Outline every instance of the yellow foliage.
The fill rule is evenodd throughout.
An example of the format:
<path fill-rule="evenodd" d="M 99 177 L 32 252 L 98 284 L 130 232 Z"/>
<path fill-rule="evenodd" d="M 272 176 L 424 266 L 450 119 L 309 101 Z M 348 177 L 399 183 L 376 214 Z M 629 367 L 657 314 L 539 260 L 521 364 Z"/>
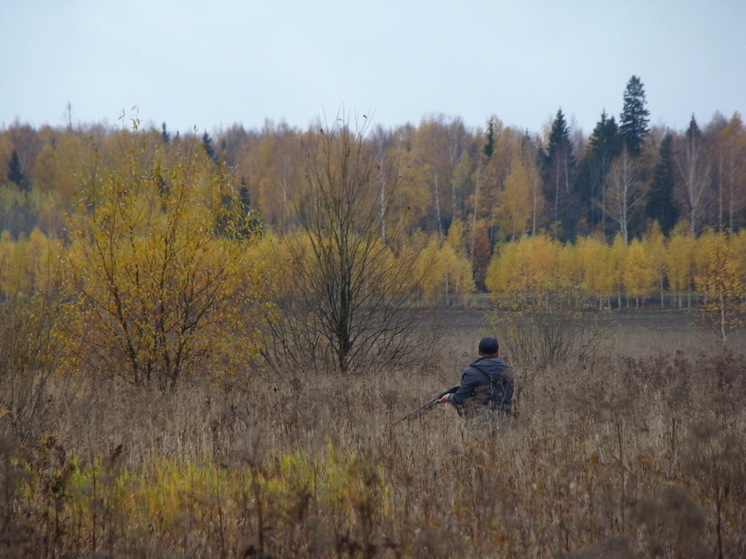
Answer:
<path fill-rule="evenodd" d="M 666 276 L 668 280 L 669 289 L 674 292 L 686 291 L 693 286 L 695 240 L 689 232 L 677 227 L 673 232 L 668 241 L 664 259 L 666 270 Z"/>
<path fill-rule="evenodd" d="M 107 510 L 114 511 L 124 524 L 132 528 L 155 529 L 164 534 L 182 532 L 184 522 L 208 523 L 215 518 L 217 506 L 226 517 L 237 518 L 246 512 L 247 501 L 262 507 L 266 519 L 291 523 L 301 522 L 309 504 L 317 510 L 344 511 L 351 525 L 367 521 L 369 517 L 387 517 L 395 507 L 392 500 L 394 491 L 382 465 L 371 461 L 361 454 L 353 452 L 341 452 L 329 443 L 326 455 L 313 458 L 300 451 L 285 452 L 266 464 L 245 463 L 226 468 L 216 464 L 156 457 L 138 473 L 123 467 L 109 469 L 98 459 L 84 467 L 76 456 L 70 460 L 65 499 L 59 501 L 59 512 L 74 518 L 89 518 L 96 513 L 93 507 L 103 505 Z M 32 486 L 30 477 L 25 492 L 31 497 L 44 489 Z"/>
<path fill-rule="evenodd" d="M 78 342 L 84 344 L 85 366 L 93 372 L 104 371 L 136 384 L 174 385 L 184 372 L 210 362 L 210 369 L 234 373 L 257 351 L 261 342 L 258 331 L 257 308 L 266 303 L 261 286 L 263 270 L 251 260 L 251 242 L 245 241 L 246 217 L 238 214 L 229 180 L 197 147 L 186 144 L 176 153 L 163 152 L 154 141 L 145 149 L 136 134 L 121 155 L 111 154 L 105 166 L 82 191 L 78 211 L 71 217 L 71 243 L 66 255 L 67 291 L 76 312 L 63 334 L 73 351 Z"/>
<path fill-rule="evenodd" d="M 576 247 L 578 265 L 582 279 L 581 283 L 587 291 L 603 294 L 612 293 L 614 284 L 609 263 L 610 257 L 610 249 L 606 242 L 596 237 L 590 236 L 579 238 Z"/>
<path fill-rule="evenodd" d="M 456 218 L 451 222 L 446 238 L 446 242 L 453 247 L 454 250 L 458 253 L 464 253 L 467 251 L 468 241 L 466 234 L 466 228 L 463 220 Z"/>
<path fill-rule="evenodd" d="M 559 266 L 560 262 L 562 246 L 559 242 L 546 235 L 523 236 L 519 241 L 501 245 L 499 252 L 491 261 L 487 271 L 486 284 L 489 290 L 494 293 L 504 292 L 513 293 L 523 293 L 540 291 L 551 289 L 564 282 L 563 273 Z"/>
<path fill-rule="evenodd" d="M 442 243 L 434 236 L 429 241 L 424 249 L 420 252 L 417 262 L 417 278 L 424 297 L 431 298 L 441 295 L 446 296 L 453 294 L 466 294 L 474 291 L 474 284 L 471 274 L 471 268 L 467 257 L 461 252 L 456 250 L 450 242 Z"/>
<path fill-rule="evenodd" d="M 650 253 L 642 242 L 636 239 L 628 246 L 621 261 L 622 281 L 622 285 L 626 291 L 630 296 L 638 298 L 649 294 L 653 289 L 657 277 L 652 258 Z"/>
<path fill-rule="evenodd" d="M 28 236 L 22 236 L 15 242 L 7 231 L 3 231 L 0 237 L 0 291 L 9 294 L 30 294 L 47 291 L 51 287 L 57 276 L 59 265 L 59 259 L 62 248 L 61 242 L 55 238 L 49 238 L 36 227 Z"/>
<path fill-rule="evenodd" d="M 695 280 L 697 287 L 705 296 L 704 311 L 713 315 L 717 329 L 724 342 L 729 329 L 740 323 L 739 313 L 744 309 L 743 297 L 746 290 L 746 270 L 736 256 L 735 243 L 730 241 L 726 234 L 707 230 L 698 240 L 695 252 Z"/>
<path fill-rule="evenodd" d="M 511 158 L 510 171 L 505 181 L 504 189 L 497 194 L 497 222 L 501 229 L 511 238 L 518 238 L 528 230 L 532 214 L 531 192 L 532 186 L 532 179 L 528 170 L 524 164 L 521 157 L 516 155 Z"/>
<path fill-rule="evenodd" d="M 665 260 L 667 251 L 666 238 L 663 234 L 658 222 L 654 221 L 650 228 L 644 240 L 647 252 L 649 253 L 652 261 L 651 264 L 654 270 L 660 286 L 662 287 L 666 274 L 666 264 Z"/>

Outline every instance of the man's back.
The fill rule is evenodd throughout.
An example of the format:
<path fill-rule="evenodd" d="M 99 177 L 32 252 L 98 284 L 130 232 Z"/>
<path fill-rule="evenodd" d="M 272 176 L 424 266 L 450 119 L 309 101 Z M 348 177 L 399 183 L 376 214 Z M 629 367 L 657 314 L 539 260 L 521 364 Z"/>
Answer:
<path fill-rule="evenodd" d="M 514 385 L 511 367 L 495 355 L 488 355 L 481 357 L 467 367 L 462 376 L 461 383 L 459 390 L 453 394 L 450 401 L 469 417 L 472 413 L 484 411 L 484 408 L 503 414 L 510 415 Z"/>

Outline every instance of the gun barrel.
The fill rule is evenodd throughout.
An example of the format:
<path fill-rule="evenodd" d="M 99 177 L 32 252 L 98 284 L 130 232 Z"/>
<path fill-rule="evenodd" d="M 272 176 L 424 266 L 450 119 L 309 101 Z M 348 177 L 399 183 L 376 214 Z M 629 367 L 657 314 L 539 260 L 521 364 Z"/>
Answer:
<path fill-rule="evenodd" d="M 440 393 L 434 398 L 392 424 L 395 425 L 405 420 L 412 419 L 422 416 L 428 411 L 436 406 L 439 402 L 440 398 L 446 394 L 456 392 L 460 387 L 458 384 Z"/>

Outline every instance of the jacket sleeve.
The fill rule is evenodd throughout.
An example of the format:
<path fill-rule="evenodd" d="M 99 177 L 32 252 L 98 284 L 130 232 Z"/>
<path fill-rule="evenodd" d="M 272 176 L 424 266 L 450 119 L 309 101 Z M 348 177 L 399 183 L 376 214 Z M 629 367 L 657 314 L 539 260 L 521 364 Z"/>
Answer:
<path fill-rule="evenodd" d="M 453 394 L 450 399 L 451 403 L 457 406 L 461 406 L 464 405 L 465 400 L 474 395 L 475 389 L 478 384 L 478 380 L 476 377 L 476 372 L 471 368 L 467 368 L 463 373 L 459 390 Z"/>

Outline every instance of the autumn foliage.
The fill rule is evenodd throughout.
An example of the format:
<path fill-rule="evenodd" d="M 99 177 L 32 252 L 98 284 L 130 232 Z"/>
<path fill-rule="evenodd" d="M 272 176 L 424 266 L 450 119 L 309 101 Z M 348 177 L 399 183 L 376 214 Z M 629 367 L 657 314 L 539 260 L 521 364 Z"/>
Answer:
<path fill-rule="evenodd" d="M 302 131 L 269 123 L 261 132 L 235 127 L 217 134 L 173 136 L 133 120 L 119 129 L 33 129 L 18 124 L 0 132 L 0 159 L 10 166 L 0 189 L 0 495 L 0 554 L 19 557 L 106 556 L 302 557 L 647 556 L 743 556 L 744 507 L 743 330 L 746 272 L 744 133 L 739 115 L 679 134 L 655 132 L 622 145 L 607 117 L 586 143 L 570 137 L 561 110 L 547 139 L 514 130 L 491 118 L 487 134 L 467 130 L 459 120 L 434 117 L 394 130 L 352 126 L 344 119 Z M 516 372 L 516 418 L 496 439 L 469 430 L 450 408 L 439 406 L 426 421 L 392 430 L 391 421 L 458 380 L 478 336 L 495 329 Z"/>

